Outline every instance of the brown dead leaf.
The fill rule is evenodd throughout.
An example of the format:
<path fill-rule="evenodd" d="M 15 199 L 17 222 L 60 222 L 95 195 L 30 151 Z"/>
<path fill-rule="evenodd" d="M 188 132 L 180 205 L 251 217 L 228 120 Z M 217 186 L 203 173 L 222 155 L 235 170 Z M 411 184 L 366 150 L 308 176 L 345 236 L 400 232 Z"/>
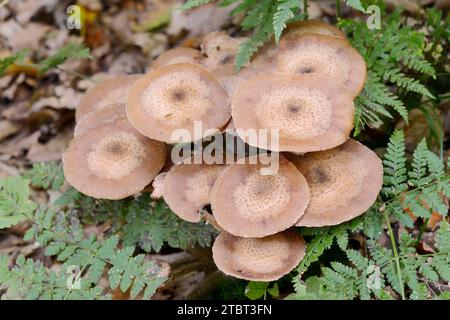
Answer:
<path fill-rule="evenodd" d="M 21 127 L 21 126 L 17 124 L 7 120 L 0 120 L 0 141 L 19 131 Z"/>
<path fill-rule="evenodd" d="M 37 143 L 31 146 L 28 152 L 27 157 L 32 163 L 41 162 L 53 161 L 60 160 L 64 151 L 73 137 L 73 133 L 71 128 L 69 128 L 63 132 L 59 133 L 52 139 L 45 144 Z"/>
<path fill-rule="evenodd" d="M 190 10 L 182 11 L 176 8 L 172 13 L 172 18 L 168 28 L 167 29 L 167 33 L 172 36 L 179 36 L 183 31 L 187 32 L 189 37 L 200 36 L 211 32 L 220 30 L 225 25 L 230 22 L 230 12 L 236 7 L 232 5 L 225 7 L 218 7 L 216 4 L 210 3 Z"/>

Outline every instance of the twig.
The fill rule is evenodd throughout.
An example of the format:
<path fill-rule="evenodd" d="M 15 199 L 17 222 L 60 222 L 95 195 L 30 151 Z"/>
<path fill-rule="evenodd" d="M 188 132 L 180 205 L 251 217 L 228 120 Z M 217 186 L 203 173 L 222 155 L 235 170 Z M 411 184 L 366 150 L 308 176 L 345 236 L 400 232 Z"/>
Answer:
<path fill-rule="evenodd" d="M 438 34 L 434 41 L 432 46 L 429 52 L 431 56 L 434 52 L 442 37 L 446 29 L 450 22 L 450 11 L 447 15 L 445 20 L 444 23 L 440 29 Z"/>
<path fill-rule="evenodd" d="M 307 0 L 303 0 L 303 10 L 305 15 L 305 19 L 308 19 L 309 15 L 308 17 L 308 4 Z"/>
<path fill-rule="evenodd" d="M 397 275 L 399 283 L 400 292 L 402 299 L 402 300 L 406 300 L 403 283 L 402 275 L 400 265 L 400 261 L 394 236 L 394 234 L 388 217 L 385 211 L 383 211 L 383 215 L 385 219 L 387 226 L 393 252 L 397 271 Z"/>
<path fill-rule="evenodd" d="M 336 14 L 338 22 L 340 19 L 341 21 L 341 7 L 340 0 L 336 0 Z"/>

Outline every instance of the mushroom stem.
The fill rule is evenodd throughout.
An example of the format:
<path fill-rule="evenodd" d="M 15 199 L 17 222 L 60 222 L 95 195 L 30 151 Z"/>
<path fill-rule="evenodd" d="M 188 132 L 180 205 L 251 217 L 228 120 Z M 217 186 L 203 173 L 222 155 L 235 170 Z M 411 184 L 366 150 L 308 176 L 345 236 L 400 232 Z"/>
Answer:
<path fill-rule="evenodd" d="M 203 220 L 211 225 L 217 230 L 220 232 L 223 232 L 224 230 L 217 222 L 213 215 L 206 211 L 207 210 L 202 210 L 201 213 Z"/>

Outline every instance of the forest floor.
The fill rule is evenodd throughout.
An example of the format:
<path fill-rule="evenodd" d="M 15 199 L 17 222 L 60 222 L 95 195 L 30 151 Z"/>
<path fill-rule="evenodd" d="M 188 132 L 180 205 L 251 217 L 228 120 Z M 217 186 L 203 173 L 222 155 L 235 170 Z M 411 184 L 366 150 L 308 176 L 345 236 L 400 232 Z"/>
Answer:
<path fill-rule="evenodd" d="M 182 3 L 178 0 L 76 1 L 86 20 L 81 30 L 68 30 L 67 25 L 67 9 L 73 1 L 49 0 L 42 1 L 28 0 L 3 1 L 0 10 L 0 58 L 25 49 L 29 50 L 25 66 L 9 69 L 6 75 L 0 78 L 0 178 L 22 174 L 35 163 L 53 161 L 59 161 L 69 142 L 73 138 L 74 112 L 83 93 L 110 75 L 145 73 L 152 60 L 169 48 L 176 46 L 198 47 L 204 35 L 215 30 L 225 30 L 232 35 L 239 34 L 240 16 L 229 18 L 230 8 L 220 8 L 212 3 L 186 12 L 175 9 Z M 49 259 L 36 244 L 23 240 L 23 235 L 29 226 L 26 222 L 12 228 L 0 231 L 0 254 L 7 254 L 13 259 L 20 254 L 42 260 L 51 268 L 53 260 Z M 82 43 L 91 49 L 91 59 L 71 59 L 55 69 L 39 74 L 35 64 L 56 53 L 67 43 Z M 180 283 L 155 297 L 165 299 L 184 298 L 194 284 L 202 280 L 203 273 L 192 273 Z M 334 1 L 310 1 L 309 18 L 333 22 L 335 14 Z M 420 114 L 411 114 L 410 126 L 406 130 L 407 145 L 415 146 L 427 130 L 427 123 Z M 34 191 L 32 196 L 37 203 L 45 203 L 59 196 L 56 191 Z M 410 13 L 419 9 L 413 0 L 388 1 L 392 7 L 402 3 Z M 450 134 L 450 107 L 441 107 L 446 137 Z M 182 252 L 168 252 L 165 261 L 189 259 L 189 254 Z M 343 15 L 355 13 L 343 12 Z M 399 122 L 398 127 L 405 126 Z"/>

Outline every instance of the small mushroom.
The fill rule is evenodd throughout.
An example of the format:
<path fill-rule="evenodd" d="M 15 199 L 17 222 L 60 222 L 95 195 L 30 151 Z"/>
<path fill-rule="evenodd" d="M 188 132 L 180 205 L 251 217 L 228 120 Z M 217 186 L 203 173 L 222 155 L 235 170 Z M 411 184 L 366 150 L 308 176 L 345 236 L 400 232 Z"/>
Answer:
<path fill-rule="evenodd" d="M 272 281 L 277 280 L 288 273 L 295 268 L 305 255 L 306 245 L 303 237 L 293 230 L 286 230 L 286 231 L 262 238 L 245 238 L 239 237 L 223 232 L 217 237 L 213 245 L 213 259 L 218 268 L 226 274 L 237 278 L 255 281 Z"/>
<path fill-rule="evenodd" d="M 324 74 L 330 77 L 329 82 L 334 80 L 344 85 L 352 97 L 356 97 L 363 88 L 366 78 L 366 64 L 363 58 L 358 51 L 342 40 L 327 36 L 312 34 L 306 34 L 294 40 L 284 39 L 280 41 L 278 49 L 275 55 L 276 65 L 275 72 L 303 74 Z"/>
<path fill-rule="evenodd" d="M 348 41 L 344 33 L 339 29 L 334 26 L 319 20 L 306 20 L 294 22 L 287 24 L 285 31 L 283 33 L 283 39 L 297 39 L 301 36 L 307 34 L 315 34 L 329 36 L 339 39 L 343 41 L 348 42 Z"/>
<path fill-rule="evenodd" d="M 255 147 L 261 147 L 276 151 L 307 152 L 330 149 L 343 143 L 347 140 L 353 127 L 354 109 L 354 104 L 351 97 L 342 85 L 330 80 L 328 76 L 321 74 L 302 75 L 286 74 L 269 74 L 255 77 L 241 85 L 236 92 L 232 101 L 232 109 L 233 121 L 238 133 L 244 141 Z M 279 139 L 271 141 L 277 137 L 271 136 L 267 147 L 258 145 L 261 141 L 255 141 L 246 136 L 245 131 L 250 130 L 266 129 L 268 135 L 273 130 L 279 130 Z"/>
<path fill-rule="evenodd" d="M 334 149 L 300 156 L 291 155 L 287 156 L 305 176 L 311 192 L 311 199 L 305 213 L 298 222 L 297 226 L 317 227 L 321 226 L 336 225 L 354 218 L 366 212 L 375 201 L 382 186 L 383 170 L 381 161 L 375 153 L 357 141 L 350 139 L 344 144 Z"/>
<path fill-rule="evenodd" d="M 279 156 L 279 167 L 276 173 L 271 175 L 263 175 L 260 170 L 264 167 L 256 156 L 245 158 L 245 164 L 239 163 L 228 166 L 222 171 L 213 187 L 211 195 L 211 208 L 217 223 L 226 231 L 234 235 L 244 237 L 262 237 L 280 232 L 294 225 L 303 214 L 309 201 L 309 190 L 305 179 L 295 166 L 283 157 Z"/>
<path fill-rule="evenodd" d="M 215 32 L 205 37 L 202 43 L 202 51 L 207 57 L 204 61 L 204 66 L 210 70 L 226 66 L 234 66 L 235 58 L 240 46 L 248 38 L 242 37 L 232 37 L 224 33 L 220 32 Z"/>
<path fill-rule="evenodd" d="M 198 222 L 202 219 L 199 211 L 206 205 L 210 203 L 210 196 L 212 188 L 219 174 L 225 167 L 221 165 L 191 164 L 180 163 L 172 167 L 165 177 L 163 184 L 163 197 L 171 210 L 182 219 L 191 222 Z"/>
<path fill-rule="evenodd" d="M 200 51 L 192 48 L 181 47 L 177 47 L 163 53 L 152 63 L 152 67 L 156 69 L 165 66 L 178 63 L 184 63 L 201 64 L 203 58 Z"/>
<path fill-rule="evenodd" d="M 148 139 L 135 130 L 126 119 L 117 119 L 117 120 L 88 131 L 73 140 L 63 156 L 63 164 L 64 174 L 68 182 L 77 190 L 87 195 L 97 198 L 116 200 L 124 198 L 140 191 L 153 180 L 164 165 L 166 152 L 163 143 Z"/>
<path fill-rule="evenodd" d="M 196 65 L 183 63 L 185 64 L 175 64 L 159 68 L 145 75 L 134 84 L 130 92 L 127 107 L 128 118 L 132 125 L 143 134 L 153 139 L 170 143 L 189 142 L 207 135 L 209 130 L 222 128 L 230 119 L 231 112 L 227 94 L 221 85 L 213 75 L 205 69 Z M 194 131 L 194 121 L 201 121 L 202 127 L 201 137 L 196 137 L 198 133 Z M 190 136 L 180 137 L 172 134 L 178 129 L 187 131 Z"/>
<path fill-rule="evenodd" d="M 167 172 L 161 172 L 154 178 L 152 184 L 153 190 L 151 194 L 151 198 L 155 199 L 159 199 L 163 197 L 163 192 L 164 180 L 167 174 Z"/>
<path fill-rule="evenodd" d="M 121 76 L 117 76 L 113 78 L 105 80 L 87 92 L 82 98 L 76 110 L 76 121 L 82 120 L 80 119 L 92 112 L 103 108 L 109 105 L 119 103 L 126 103 L 128 98 L 129 91 L 134 82 L 142 76 L 140 75 L 123 75 Z"/>
<path fill-rule="evenodd" d="M 74 136 L 76 137 L 84 133 L 89 130 L 93 129 L 97 127 L 114 121 L 121 118 L 126 118 L 125 104 L 121 103 L 116 103 L 118 104 L 113 104 L 92 112 L 88 114 L 79 121 L 76 125 L 74 131 Z"/>

